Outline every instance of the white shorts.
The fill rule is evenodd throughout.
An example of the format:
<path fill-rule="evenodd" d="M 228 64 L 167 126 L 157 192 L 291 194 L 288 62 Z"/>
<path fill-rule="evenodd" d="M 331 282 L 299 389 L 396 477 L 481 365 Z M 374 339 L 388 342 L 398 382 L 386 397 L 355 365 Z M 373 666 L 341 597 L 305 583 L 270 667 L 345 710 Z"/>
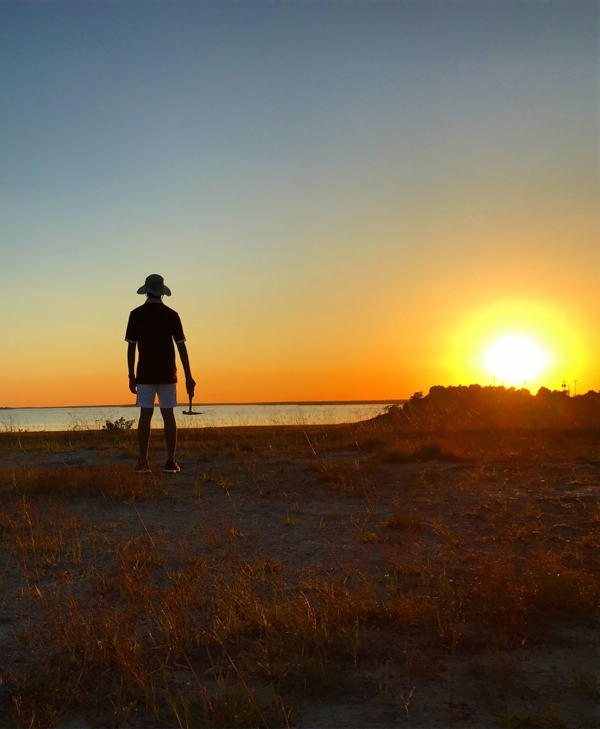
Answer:
<path fill-rule="evenodd" d="M 137 391 L 136 406 L 143 408 L 153 408 L 154 406 L 156 395 L 158 395 L 159 404 L 161 408 L 173 408 L 177 406 L 176 383 L 170 383 L 168 384 L 137 384 Z"/>

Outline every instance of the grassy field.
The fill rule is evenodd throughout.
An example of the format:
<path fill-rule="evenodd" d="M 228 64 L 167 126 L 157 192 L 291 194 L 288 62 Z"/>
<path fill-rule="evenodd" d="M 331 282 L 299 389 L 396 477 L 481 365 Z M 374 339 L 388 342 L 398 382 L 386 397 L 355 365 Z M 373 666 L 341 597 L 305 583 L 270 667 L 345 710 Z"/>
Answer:
<path fill-rule="evenodd" d="M 147 478 L 133 474 L 136 432 L 7 433 L 0 435 L 0 726 L 77 728 L 96 727 L 569 727 L 600 727 L 600 660 L 598 652 L 598 602 L 600 582 L 600 431 L 596 429 L 414 429 L 389 417 L 352 425 L 181 430 L 178 457 L 184 471 L 174 476 L 157 471 Z M 161 431 L 153 433 L 154 463 L 163 464 Z"/>

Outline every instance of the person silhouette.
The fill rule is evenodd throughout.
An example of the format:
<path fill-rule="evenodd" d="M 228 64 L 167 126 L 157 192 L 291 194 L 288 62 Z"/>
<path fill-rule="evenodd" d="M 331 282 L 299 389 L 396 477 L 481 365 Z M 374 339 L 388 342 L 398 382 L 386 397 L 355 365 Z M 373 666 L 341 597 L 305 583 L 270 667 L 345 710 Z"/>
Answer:
<path fill-rule="evenodd" d="M 151 424 L 156 396 L 162 413 L 167 451 L 167 460 L 163 470 L 168 473 L 176 473 L 181 470 L 175 459 L 177 432 L 174 409 L 177 405 L 176 385 L 177 373 L 174 341 L 177 346 L 185 375 L 187 393 L 192 399 L 196 384 L 192 377 L 185 338 L 179 314 L 164 304 L 161 297 L 171 295 L 170 289 L 165 285 L 163 277 L 157 274 L 151 274 L 145 280 L 145 284 L 137 290 L 137 294 L 146 294 L 146 302 L 130 312 L 125 338 L 128 343 L 127 359 L 129 374 L 129 389 L 136 397 L 136 405 L 141 409 L 138 425 L 139 459 L 133 470 L 137 473 L 151 473 L 148 454 Z M 135 368 L 136 347 L 138 351 L 137 372 Z"/>

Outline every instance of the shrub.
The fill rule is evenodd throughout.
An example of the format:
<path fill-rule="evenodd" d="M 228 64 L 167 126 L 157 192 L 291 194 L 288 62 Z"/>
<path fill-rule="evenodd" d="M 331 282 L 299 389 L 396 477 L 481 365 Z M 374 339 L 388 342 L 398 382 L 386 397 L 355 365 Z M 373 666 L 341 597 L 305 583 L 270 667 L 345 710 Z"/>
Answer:
<path fill-rule="evenodd" d="M 125 419 L 123 416 L 119 418 L 114 420 L 107 419 L 104 425 L 102 426 L 103 430 L 109 430 L 126 431 L 131 430 L 133 425 L 135 421 L 134 419 Z"/>
<path fill-rule="evenodd" d="M 583 396 L 571 397 L 564 391 L 551 391 L 543 386 L 534 396 L 525 388 L 519 389 L 472 384 L 468 386 L 433 386 L 425 397 L 421 392 L 416 393 L 402 406 L 394 405 L 388 408 L 386 413 L 378 417 L 376 421 L 404 425 L 416 430 L 451 429 L 529 428 L 543 429 L 554 428 L 600 428 L 600 393 L 590 391 Z"/>

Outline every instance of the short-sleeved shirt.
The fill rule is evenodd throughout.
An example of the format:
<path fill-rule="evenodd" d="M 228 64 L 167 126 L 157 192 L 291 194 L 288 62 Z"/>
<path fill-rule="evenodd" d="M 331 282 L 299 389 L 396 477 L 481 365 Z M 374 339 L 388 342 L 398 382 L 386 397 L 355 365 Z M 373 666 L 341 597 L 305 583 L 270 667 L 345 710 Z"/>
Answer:
<path fill-rule="evenodd" d="M 179 344 L 186 340 L 178 313 L 161 302 L 146 303 L 130 312 L 125 338 L 128 343 L 137 343 L 139 354 L 136 377 L 138 384 L 164 384 L 177 382 L 177 375 L 174 342 Z"/>

